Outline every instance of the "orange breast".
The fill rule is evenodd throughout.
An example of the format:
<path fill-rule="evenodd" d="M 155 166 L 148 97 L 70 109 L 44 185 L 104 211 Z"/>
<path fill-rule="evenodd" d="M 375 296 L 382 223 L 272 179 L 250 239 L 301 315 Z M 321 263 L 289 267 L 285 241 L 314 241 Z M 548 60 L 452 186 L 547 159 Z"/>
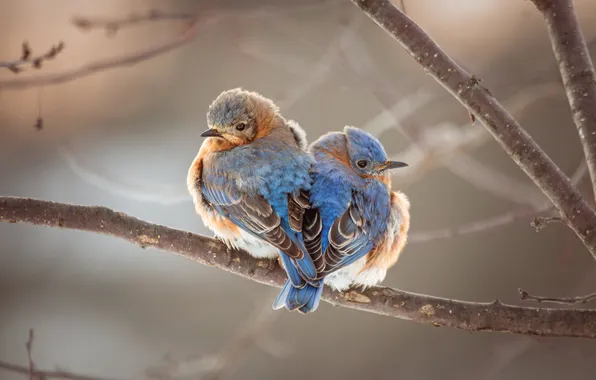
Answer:
<path fill-rule="evenodd" d="M 400 254 L 405 246 L 407 241 L 407 236 L 410 225 L 410 215 L 409 211 L 410 205 L 406 196 L 399 192 L 391 192 L 391 208 L 390 219 L 388 225 L 388 230 L 385 239 L 374 249 L 367 255 L 367 262 L 363 270 L 376 267 L 388 269 L 396 263 Z"/>
<path fill-rule="evenodd" d="M 187 183 L 188 189 L 193 199 L 196 211 L 200 216 L 205 226 L 212 230 L 215 234 L 221 237 L 230 239 L 239 235 L 239 229 L 233 222 L 217 213 L 213 208 L 204 202 L 200 185 L 202 181 L 202 173 L 204 164 L 210 159 L 210 154 L 219 150 L 224 150 L 227 146 L 226 140 L 208 138 L 202 145 L 196 157 L 193 161 L 189 169 L 187 177 Z"/>

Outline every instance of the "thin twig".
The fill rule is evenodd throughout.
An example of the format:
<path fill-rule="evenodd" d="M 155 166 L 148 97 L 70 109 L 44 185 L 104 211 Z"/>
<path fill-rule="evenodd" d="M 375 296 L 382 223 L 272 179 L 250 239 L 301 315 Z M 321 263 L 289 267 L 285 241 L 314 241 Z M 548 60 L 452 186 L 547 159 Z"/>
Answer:
<path fill-rule="evenodd" d="M 405 48 L 421 66 L 476 116 L 499 143 L 508 154 L 553 203 L 567 224 L 576 234 L 596 260 L 596 213 L 571 183 L 569 179 L 501 104 L 496 100 L 488 90 L 481 85 L 479 79 L 466 72 L 454 61 L 413 21 L 388 0 L 350 0 L 355 4 Z"/>
<path fill-rule="evenodd" d="M 51 379 L 74 380 L 115 380 L 102 377 L 97 377 L 84 375 L 63 371 L 49 371 L 36 369 L 33 359 L 32 354 L 34 339 L 34 330 L 29 328 L 28 338 L 26 343 L 26 347 L 28 362 L 28 366 L 23 366 L 1 361 L 0 362 L 0 370 L 3 370 L 28 376 L 28 380 L 44 380 Z"/>
<path fill-rule="evenodd" d="M 531 184 L 523 183 L 479 161 L 467 154 L 462 152 L 451 157 L 445 167 L 453 173 L 479 189 L 504 199 L 521 204 L 532 206 L 534 208 L 540 208 L 545 200 L 544 196 L 536 187 Z"/>
<path fill-rule="evenodd" d="M 178 21 L 192 21 L 196 19 L 196 15 L 187 13 L 175 13 L 152 9 L 142 13 L 132 13 L 126 17 L 122 18 L 112 18 L 90 17 L 76 16 L 72 18 L 72 24 L 82 30 L 86 31 L 99 28 L 105 30 L 108 35 L 115 35 L 120 29 L 145 23 L 150 22 L 169 20 Z"/>
<path fill-rule="evenodd" d="M 259 339 L 266 335 L 266 331 L 280 315 L 271 309 L 271 301 L 269 297 L 256 307 L 253 316 L 248 316 L 246 323 L 239 329 L 237 333 L 218 353 L 211 355 L 194 355 L 183 360 L 170 360 L 164 365 L 147 368 L 145 374 L 151 379 L 164 379 L 187 378 L 191 377 L 197 379 L 220 379 L 227 378 L 234 374 L 239 367 L 242 360 L 246 358 L 254 347 L 258 346 Z M 276 295 L 271 292 L 271 296 Z"/>
<path fill-rule="evenodd" d="M 533 216 L 539 213 L 548 212 L 552 212 L 554 208 L 550 202 L 546 202 L 537 208 L 526 207 L 518 210 L 506 212 L 506 213 L 478 221 L 468 223 L 455 227 L 450 227 L 433 230 L 417 232 L 411 233 L 408 239 L 409 242 L 414 243 L 427 242 L 439 239 L 452 238 L 452 237 L 466 235 L 480 232 L 484 232 L 499 227 L 504 226 L 519 220 Z M 573 185 L 578 185 L 587 172 L 587 165 L 583 159 L 578 167 L 571 177 L 571 181 Z"/>
<path fill-rule="evenodd" d="M 550 224 L 556 222 L 562 222 L 562 221 L 561 217 L 555 216 L 535 216 L 531 223 L 531 226 L 535 228 L 537 232 L 541 231 L 542 229 L 546 227 Z"/>
<path fill-rule="evenodd" d="M 99 72 L 121 67 L 133 65 L 166 53 L 183 46 L 194 40 L 198 33 L 199 26 L 208 26 L 219 20 L 217 14 L 208 14 L 204 13 L 189 22 L 183 29 L 182 32 L 167 41 L 141 50 L 115 57 L 96 61 L 78 67 L 53 74 L 42 75 L 29 78 L 20 78 L 0 81 L 0 91 L 7 90 L 20 90 L 40 86 L 55 85 L 67 82 Z"/>
<path fill-rule="evenodd" d="M 489 303 L 466 302 L 412 293 L 384 287 L 371 287 L 361 291 L 355 289 L 344 292 L 335 292 L 326 287 L 322 298 L 330 304 L 387 316 L 440 326 L 450 327 L 472 332 L 483 331 L 494 331 L 553 337 L 573 337 L 596 338 L 596 310 L 558 309 L 543 309 L 506 305 L 496 301 Z M 0 222 L 22 223 L 94 232 L 120 238 L 142 247 L 151 247 L 176 254 L 205 265 L 215 267 L 269 286 L 281 287 L 287 279 L 284 270 L 278 267 L 271 271 L 267 261 L 254 258 L 243 251 L 230 250 L 220 241 L 203 236 L 146 222 L 104 207 L 80 206 L 24 198 L 0 197 Z"/>
<path fill-rule="evenodd" d="M 45 61 L 54 59 L 59 54 L 63 51 L 65 45 L 61 40 L 57 45 L 53 45 L 45 52 L 36 56 L 32 56 L 32 52 L 28 42 L 24 41 L 22 45 L 22 50 L 20 58 L 16 60 L 5 62 L 0 62 L 0 68 L 6 68 L 16 74 L 22 72 L 25 68 L 25 66 L 29 66 L 35 69 L 40 69 Z"/>
<path fill-rule="evenodd" d="M 406 14 L 407 14 L 405 2 L 405 0 L 400 0 L 400 7 L 403 13 Z"/>
<path fill-rule="evenodd" d="M 409 236 L 408 241 L 411 243 L 419 243 L 428 242 L 440 239 L 445 239 L 465 235 L 488 231 L 498 227 L 508 225 L 516 221 L 533 216 L 537 213 L 536 209 L 529 207 L 525 207 L 518 210 L 510 211 L 500 215 L 468 223 L 455 227 L 450 227 L 439 229 L 426 231 L 414 232 Z"/>
<path fill-rule="evenodd" d="M 592 184 L 595 200 L 596 198 L 596 75 L 589 51 L 579 25 L 572 0 L 532 0 L 545 19 L 553 51 L 558 64 L 575 125 L 576 125 L 587 162 Z"/>
<path fill-rule="evenodd" d="M 29 380 L 33 380 L 33 374 L 35 370 L 33 361 L 32 356 L 32 347 L 34 339 L 34 331 L 33 329 L 29 329 L 29 334 L 28 339 L 26 343 L 26 348 L 28 360 L 28 372 Z"/>
<path fill-rule="evenodd" d="M 119 379 L 83 375 L 65 371 L 34 370 L 29 378 L 36 380 L 56 379 L 69 380 L 117 380 Z M 3 370 L 24 375 L 29 376 L 29 370 L 28 366 L 23 366 L 1 361 L 0 362 L 0 370 Z"/>
<path fill-rule="evenodd" d="M 530 300 L 535 301 L 539 303 L 546 303 L 569 304 L 584 304 L 596 299 L 596 292 L 586 295 L 582 296 L 570 297 L 566 298 L 548 297 L 538 296 L 530 294 L 525 290 L 519 287 L 518 291 L 522 300 Z"/>

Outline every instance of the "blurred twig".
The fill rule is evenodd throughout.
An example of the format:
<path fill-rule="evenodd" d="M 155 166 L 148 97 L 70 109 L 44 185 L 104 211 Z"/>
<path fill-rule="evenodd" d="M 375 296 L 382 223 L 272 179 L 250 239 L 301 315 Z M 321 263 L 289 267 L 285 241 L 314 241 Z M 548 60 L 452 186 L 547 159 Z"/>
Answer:
<path fill-rule="evenodd" d="M 513 202 L 532 206 L 539 209 L 544 202 L 544 196 L 535 187 L 528 184 L 522 183 L 507 175 L 477 160 L 471 156 L 461 152 L 452 157 L 446 165 L 450 171 L 474 186 L 479 189 L 496 196 Z"/>
<path fill-rule="evenodd" d="M 521 219 L 530 217 L 540 213 L 551 212 L 555 209 L 550 202 L 546 201 L 537 208 L 529 207 L 525 207 L 496 216 L 458 226 L 426 231 L 414 232 L 410 234 L 408 241 L 412 243 L 419 242 L 427 242 L 440 239 L 451 238 L 457 236 L 466 235 L 474 233 L 487 231 L 494 228 L 507 225 Z M 587 171 L 587 166 L 583 159 L 579 166 L 573 174 L 571 178 L 572 184 L 577 185 L 585 175 Z"/>
<path fill-rule="evenodd" d="M 185 45 L 193 40 L 197 35 L 199 26 L 207 26 L 217 21 L 217 14 L 207 14 L 206 12 L 195 16 L 195 18 L 189 21 L 182 31 L 168 41 L 140 50 L 124 55 L 92 62 L 73 69 L 68 69 L 58 73 L 53 74 L 41 75 L 28 78 L 20 78 L 0 81 L 0 91 L 5 90 L 17 90 L 40 86 L 54 85 L 63 83 L 77 79 L 99 72 L 125 66 L 133 65 L 147 60 Z M 85 19 L 77 17 L 76 22 L 79 26 Z M 122 20 L 111 20 L 114 25 L 118 26 Z M 94 26 L 95 22 L 89 21 L 89 25 Z"/>
<path fill-rule="evenodd" d="M 180 378 L 208 379 L 212 380 L 217 379 L 221 380 L 229 378 L 235 373 L 243 361 L 249 354 L 252 348 L 257 346 L 260 339 L 265 336 L 269 327 L 281 314 L 272 311 L 270 298 L 266 297 L 265 301 L 256 307 L 253 316 L 249 316 L 245 325 L 240 328 L 238 332 L 218 353 L 211 355 L 193 356 L 180 361 L 176 360 L 170 360 L 165 365 L 148 368 L 145 373 L 150 379 L 168 380 Z"/>
<path fill-rule="evenodd" d="M 185 188 L 177 184 L 170 184 L 154 181 L 150 183 L 142 183 L 138 178 L 129 183 L 125 183 L 121 180 L 111 178 L 107 175 L 99 172 L 92 168 L 90 163 L 83 158 L 77 156 L 69 143 L 64 143 L 59 146 L 58 151 L 61 158 L 63 158 L 74 174 L 87 183 L 109 194 L 121 197 L 125 199 L 131 199 L 137 202 L 147 202 L 168 205 L 191 201 Z"/>
<path fill-rule="evenodd" d="M 445 122 L 438 125 L 425 128 L 419 133 L 417 144 L 413 144 L 405 150 L 394 155 L 395 158 L 409 163 L 411 167 L 392 173 L 402 188 L 411 185 L 432 170 L 442 167 L 450 168 L 451 159 L 462 153 L 481 147 L 488 141 L 490 136 L 486 131 L 471 123 L 462 126 L 449 122 Z M 506 107 L 514 114 L 520 114 L 529 106 L 539 101 L 557 94 L 561 89 L 560 84 L 552 82 L 528 86 L 521 89 L 505 101 Z M 370 124 L 368 131 L 379 133 L 402 121 L 396 119 L 392 119 L 390 114 L 377 128 Z M 471 184 L 476 185 L 480 178 L 466 178 Z M 504 191 L 501 189 L 490 189 L 493 193 Z M 535 193 L 525 195 L 535 200 Z M 497 175 L 504 177 L 504 173 L 497 173 Z M 401 104 L 401 100 L 396 104 Z"/>
<path fill-rule="evenodd" d="M 145 23 L 165 20 L 184 21 L 194 22 L 197 16 L 198 15 L 187 13 L 173 13 L 154 9 L 141 13 L 132 13 L 126 17 L 120 18 L 83 17 L 81 16 L 76 16 L 72 18 L 72 24 L 81 30 L 86 31 L 94 29 L 104 29 L 108 35 L 115 35 L 120 29 Z"/>
<path fill-rule="evenodd" d="M 553 50 L 566 91 L 567 96 L 571 109 L 574 122 L 578 130 L 580 139 L 588 165 L 594 195 L 596 199 L 596 75 L 592 61 L 578 22 L 572 0 L 531 0 L 543 16 L 547 27 Z"/>
<path fill-rule="evenodd" d="M 535 228 L 537 232 L 543 229 L 550 224 L 556 222 L 562 222 L 561 218 L 557 216 L 535 216 L 531 222 L 531 226 L 535 227 Z"/>
<path fill-rule="evenodd" d="M 370 287 L 362 291 L 354 289 L 344 292 L 335 292 L 326 287 L 322 298 L 333 305 L 439 326 L 450 327 L 472 332 L 483 331 L 495 331 L 553 337 L 573 337 L 596 338 L 596 310 L 566 309 L 543 309 L 505 305 L 497 301 L 486 303 L 465 302 L 412 293 L 384 287 Z M 151 247 L 176 254 L 205 265 L 221 269 L 266 285 L 281 287 L 286 281 L 285 271 L 280 266 L 271 271 L 264 261 L 252 257 L 243 251 L 231 250 L 218 240 L 156 224 L 149 223 L 104 207 L 81 206 L 24 198 L 0 197 L 0 222 L 21 223 L 94 232 L 122 239 L 143 247 Z"/>
<path fill-rule="evenodd" d="M 29 380 L 33 380 L 33 374 L 35 370 L 33 361 L 32 356 L 32 349 L 34 338 L 34 331 L 33 329 L 29 329 L 29 335 L 28 339 L 26 343 L 26 348 L 28 360 L 28 372 Z"/>
<path fill-rule="evenodd" d="M 487 231 L 492 229 L 510 224 L 518 220 L 534 216 L 537 212 L 534 208 L 526 207 L 518 210 L 510 211 L 503 214 L 458 226 L 426 231 L 414 232 L 409 235 L 408 242 L 415 243 L 429 242 L 435 240 L 451 238 L 458 236 L 467 235 Z"/>
<path fill-rule="evenodd" d="M 596 298 L 596 292 L 586 295 L 582 296 L 570 297 L 566 298 L 548 297 L 538 296 L 530 294 L 525 290 L 519 287 L 518 291 L 522 300 L 530 300 L 535 301 L 539 303 L 547 303 L 570 304 L 584 304 L 590 302 Z"/>
<path fill-rule="evenodd" d="M 0 62 L 0 68 L 6 68 L 16 74 L 22 72 L 27 65 L 35 69 L 40 69 L 45 61 L 54 59 L 59 54 L 63 51 L 65 45 L 61 40 L 57 45 L 53 45 L 45 52 L 39 55 L 34 56 L 28 42 L 24 41 L 22 45 L 22 50 L 20 58 L 16 60 L 5 62 Z"/>
<path fill-rule="evenodd" d="M 27 356 L 28 360 L 28 365 L 24 366 L 8 363 L 9 362 L 0 361 L 0 370 L 21 374 L 28 377 L 29 380 L 46 380 L 51 379 L 74 380 L 116 380 L 108 378 L 83 375 L 65 371 L 58 370 L 54 371 L 42 370 L 36 369 L 32 356 L 32 351 L 34 339 L 34 329 L 29 329 L 28 339 L 26 343 Z"/>

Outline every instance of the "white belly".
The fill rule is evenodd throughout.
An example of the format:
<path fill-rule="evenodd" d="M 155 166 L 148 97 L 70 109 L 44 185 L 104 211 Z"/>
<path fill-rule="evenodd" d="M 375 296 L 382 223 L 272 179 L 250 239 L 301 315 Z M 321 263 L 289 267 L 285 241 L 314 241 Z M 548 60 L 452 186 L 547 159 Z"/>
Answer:
<path fill-rule="evenodd" d="M 386 275 L 386 269 L 372 267 L 362 271 L 366 262 L 366 257 L 363 257 L 352 264 L 333 273 L 325 278 L 325 283 L 333 289 L 340 291 L 348 290 L 352 285 L 361 286 L 364 288 L 376 285 L 383 281 Z"/>

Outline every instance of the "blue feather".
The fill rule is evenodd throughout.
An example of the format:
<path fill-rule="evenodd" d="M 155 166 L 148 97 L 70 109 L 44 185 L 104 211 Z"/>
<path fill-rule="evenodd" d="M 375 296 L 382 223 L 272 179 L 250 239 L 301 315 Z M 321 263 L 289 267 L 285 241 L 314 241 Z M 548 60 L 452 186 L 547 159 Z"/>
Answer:
<path fill-rule="evenodd" d="M 285 307 L 291 311 L 298 309 L 302 313 L 307 314 L 305 313 L 313 312 L 318 308 L 323 288 L 323 281 L 321 280 L 317 282 L 318 286 L 307 285 L 301 288 L 294 287 L 290 281 L 287 281 L 281 291 L 274 303 L 272 307 L 276 310 Z"/>

